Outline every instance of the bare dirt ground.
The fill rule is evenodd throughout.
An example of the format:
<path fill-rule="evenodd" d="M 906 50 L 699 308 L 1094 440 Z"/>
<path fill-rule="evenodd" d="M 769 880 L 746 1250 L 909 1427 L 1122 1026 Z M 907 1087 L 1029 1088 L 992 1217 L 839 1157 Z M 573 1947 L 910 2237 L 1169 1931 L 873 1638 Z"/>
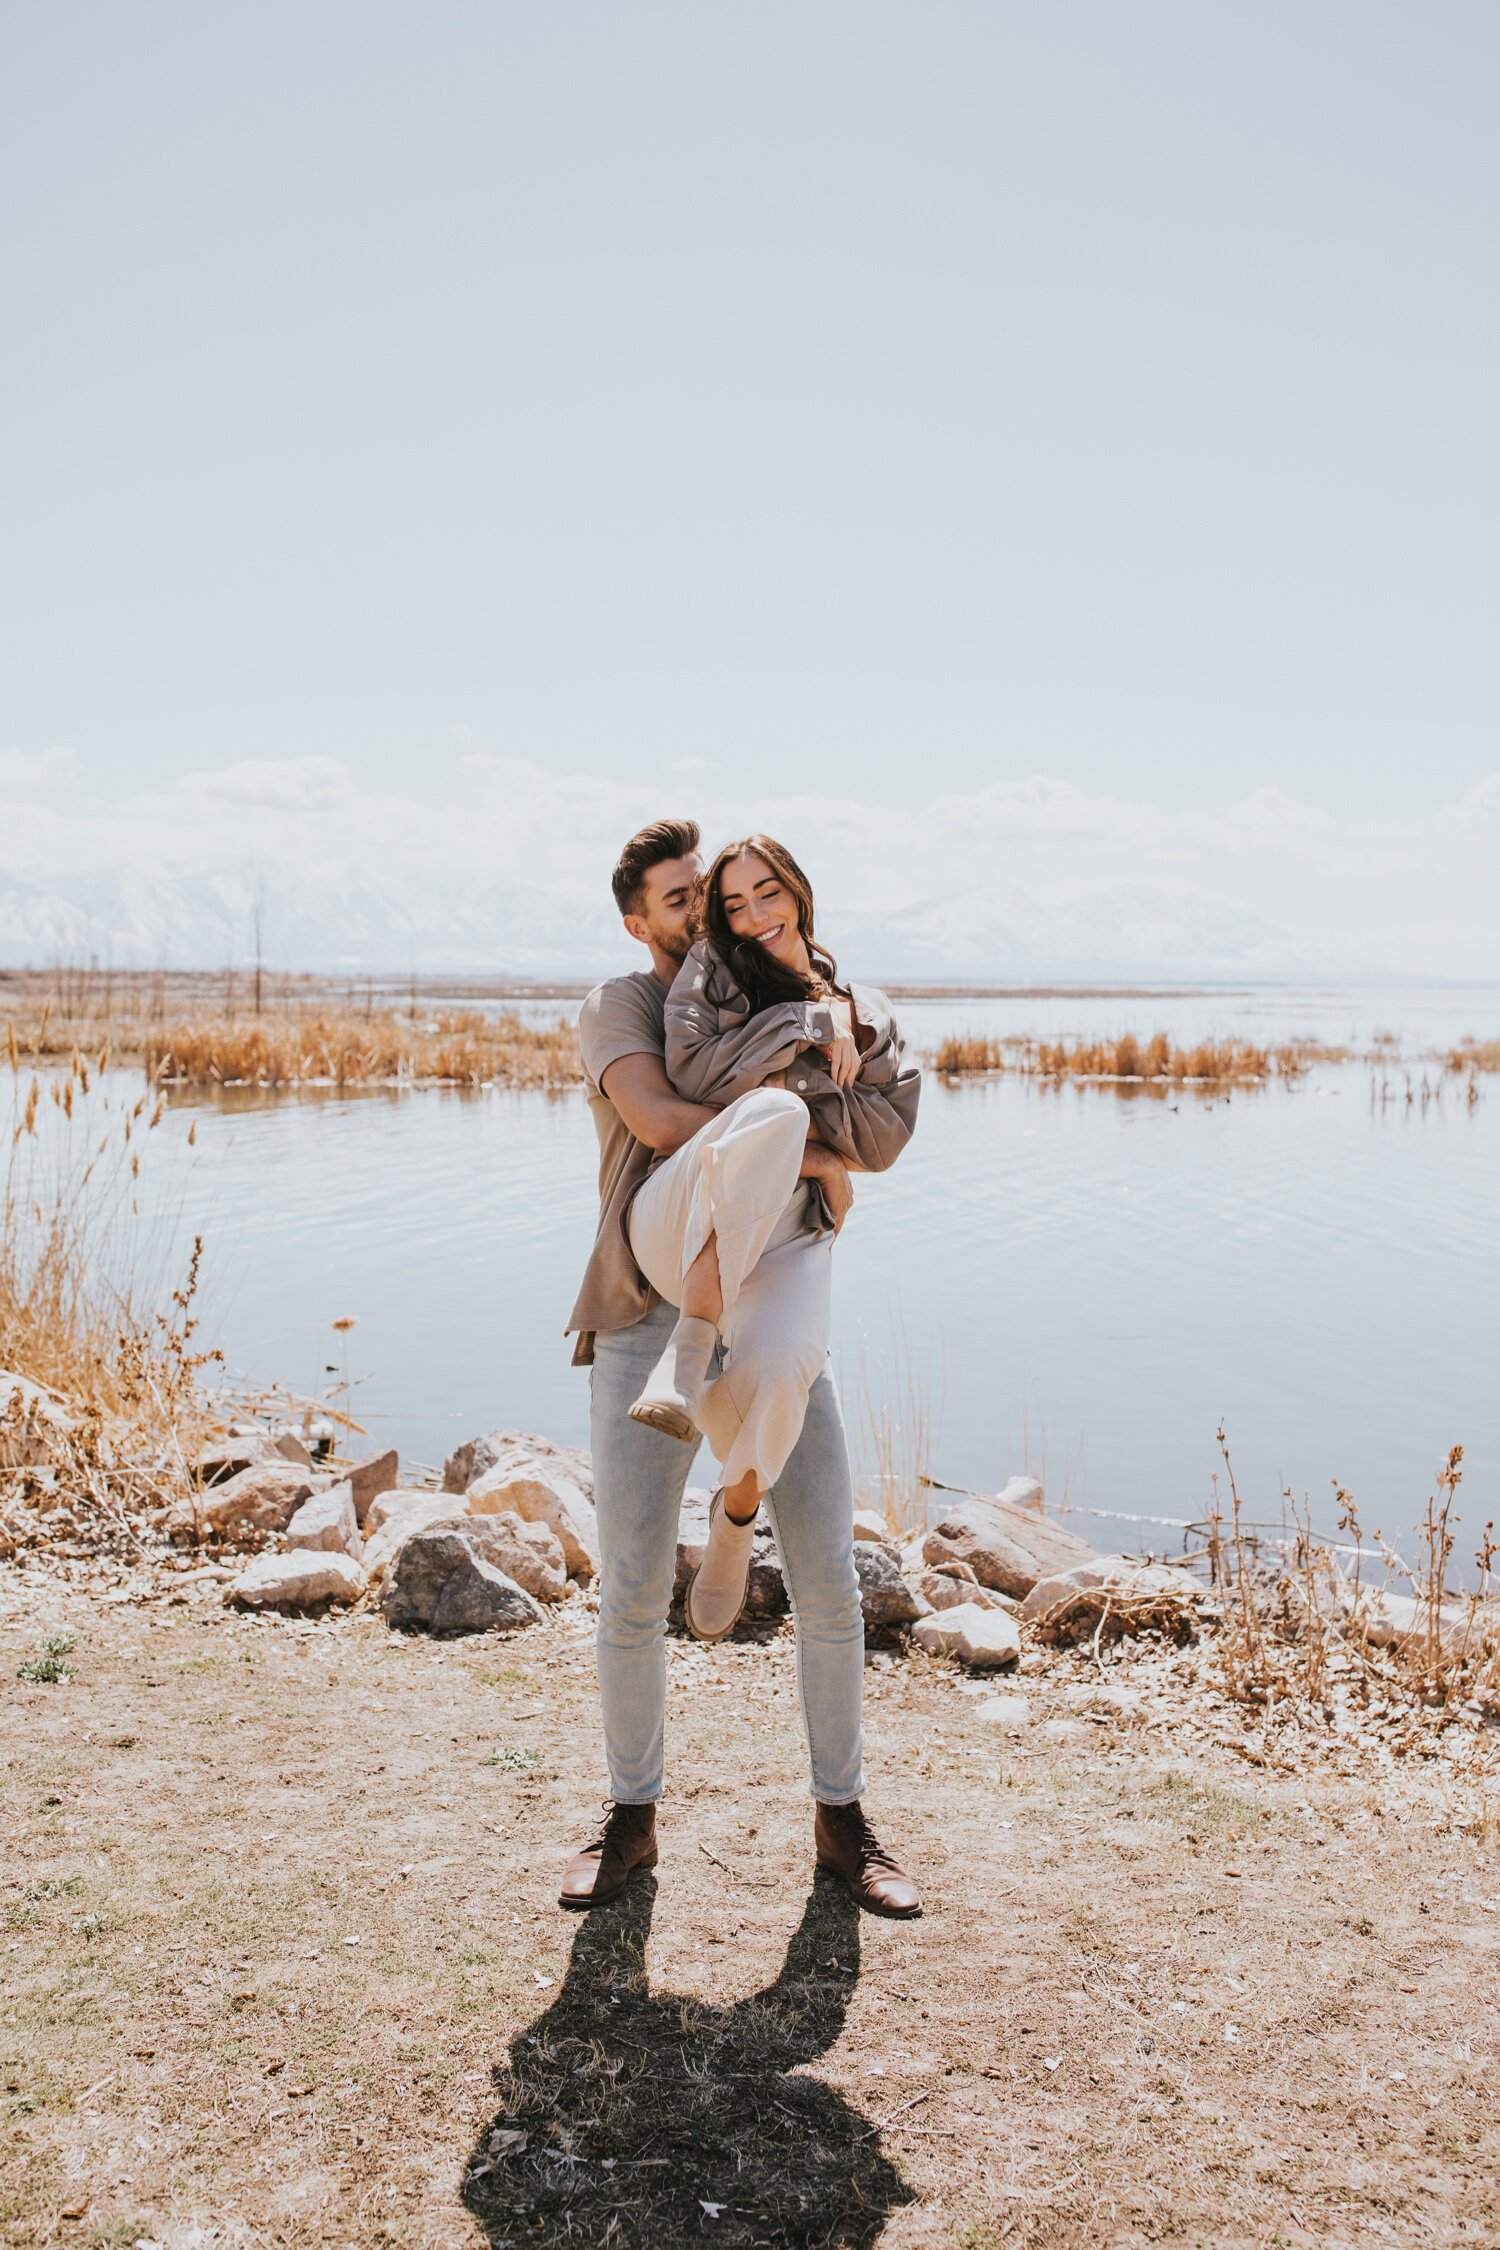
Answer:
<path fill-rule="evenodd" d="M 919 1923 L 861 1920 L 837 1886 L 814 1876 L 788 1635 L 704 1652 L 674 1641 L 661 1867 L 611 1908 L 569 1919 L 553 1903 L 560 1866 L 596 1809 L 600 1767 L 588 1615 L 581 1604 L 516 1640 L 402 1641 L 369 1614 L 307 1625 L 225 1615 L 207 1587 L 114 1598 L 16 1571 L 0 1578 L 0 1964 L 0 2243 L 210 2250 L 217 2245 L 891 2245 L 1398 2245 L 1500 2242 L 1500 2140 L 1495 2129 L 1500 1865 L 1491 1828 L 1463 1831 L 1451 1781 L 1327 1760 L 1299 1774 L 1258 1769 L 1203 1727 L 1079 1714 L 1098 1666 L 1085 1653 L 1027 1658 L 1034 1723 L 1014 1735 L 978 1715 L 983 1696 L 947 1665 L 881 1656 L 869 1665 L 872 1810 L 927 1894 Z M 73 1632 L 69 1680 L 17 1678 L 46 1635 Z M 1107 1660 L 1111 1682 L 1172 1659 L 1125 1650 Z"/>

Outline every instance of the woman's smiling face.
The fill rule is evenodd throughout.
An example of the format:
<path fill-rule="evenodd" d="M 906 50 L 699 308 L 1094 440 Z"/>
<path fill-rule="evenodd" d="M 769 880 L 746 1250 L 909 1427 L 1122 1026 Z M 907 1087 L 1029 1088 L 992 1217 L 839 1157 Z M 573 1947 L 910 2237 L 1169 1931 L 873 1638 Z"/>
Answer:
<path fill-rule="evenodd" d="M 799 922 L 797 902 L 773 868 L 755 852 L 745 852 L 724 865 L 719 880 L 720 900 L 728 928 L 736 939 L 754 941 L 788 967 L 806 974 L 810 965 Z"/>

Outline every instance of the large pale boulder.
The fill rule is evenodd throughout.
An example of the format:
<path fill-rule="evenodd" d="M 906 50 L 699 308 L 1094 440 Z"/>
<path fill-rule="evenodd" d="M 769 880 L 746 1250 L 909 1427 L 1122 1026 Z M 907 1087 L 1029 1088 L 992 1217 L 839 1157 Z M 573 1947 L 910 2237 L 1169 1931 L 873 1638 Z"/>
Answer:
<path fill-rule="evenodd" d="M 512 1513 L 526 1521 L 546 1524 L 562 1546 L 569 1575 L 587 1583 L 598 1574 L 600 1555 L 597 1527 L 592 1504 L 580 1486 L 555 1465 L 533 1458 L 499 1463 L 474 1480 L 464 1492 L 466 1511 L 474 1515 Z"/>
<path fill-rule="evenodd" d="M 1013 1596 L 1024 1596 L 1038 1580 L 1099 1559 L 1094 1549 L 1076 1534 L 1034 1512 L 1030 1506 L 1013 1506 L 1000 1498 L 975 1498 L 953 1504 L 923 1542 L 924 1561 L 932 1565 L 961 1560 L 972 1568 L 979 1583 Z"/>
<path fill-rule="evenodd" d="M 449 1505 L 448 1517 L 436 1519 L 436 1527 L 458 1529 L 478 1558 L 500 1571 L 539 1601 L 561 1602 L 570 1590 L 562 1545 L 545 1523 L 527 1521 L 507 1511 L 497 1514 L 454 1514 L 454 1495 L 444 1495 Z"/>
<path fill-rule="evenodd" d="M 73 1415 L 42 1386 L 17 1374 L 0 1371 L 0 1468 L 7 1469 L 47 1465 L 58 1457 L 75 1425 Z"/>
<path fill-rule="evenodd" d="M 305 1499 L 328 1488 L 333 1481 L 327 1474 L 280 1460 L 251 1466 L 200 1494 L 195 1508 L 201 1525 L 225 1539 L 234 1540 L 252 1534 L 284 1531 Z"/>
<path fill-rule="evenodd" d="M 1021 1603 L 1019 1615 L 1034 1622 L 1043 1635 L 1058 1634 L 1080 1623 L 1096 1625 L 1101 1618 L 1118 1630 L 1129 1631 L 1145 1626 L 1190 1625 L 1211 1600 L 1210 1590 L 1189 1572 L 1177 1566 L 1150 1564 L 1124 1556 L 1097 1556 L 1036 1581 Z"/>
<path fill-rule="evenodd" d="M 345 1481 L 304 1500 L 287 1525 L 286 1540 L 289 1549 L 343 1553 L 358 1561 L 362 1560 L 362 1545 L 350 1486 Z"/>
<path fill-rule="evenodd" d="M 369 1510 L 362 1560 L 372 1582 L 382 1576 L 409 1537 L 433 1523 L 462 1516 L 466 1511 L 464 1496 L 425 1490 L 399 1489 L 378 1497 Z"/>
<path fill-rule="evenodd" d="M 389 1573 L 381 1604 L 392 1627 L 440 1632 L 512 1631 L 538 1621 L 544 1613 L 531 1595 L 475 1552 L 464 1524 L 431 1525 L 413 1534 L 403 1545 Z"/>
<path fill-rule="evenodd" d="M 399 1487 L 399 1460 L 395 1448 L 353 1464 L 341 1473 L 350 1487 L 357 1521 L 363 1528 L 373 1504 L 379 1497 Z"/>
<path fill-rule="evenodd" d="M 538 1461 L 572 1482 L 591 1504 L 593 1497 L 592 1463 L 588 1454 L 577 1448 L 556 1445 L 544 1438 L 514 1430 L 497 1429 L 463 1443 L 445 1461 L 442 1480 L 445 1491 L 462 1492 L 496 1468 Z"/>
<path fill-rule="evenodd" d="M 968 1602 L 921 1619 L 912 1627 L 912 1639 L 927 1652 L 953 1655 L 971 1669 L 984 1670 L 1016 1664 L 1022 1652 L 1019 1631 L 1013 1619 L 1003 1610 L 987 1610 Z"/>
<path fill-rule="evenodd" d="M 225 1589 L 225 1599 L 245 1606 L 307 1609 L 328 1602 L 350 1603 L 358 1599 L 365 1587 L 365 1575 L 358 1564 L 345 1554 L 304 1549 L 283 1553 L 265 1553 L 253 1559 Z"/>
<path fill-rule="evenodd" d="M 886 1546 L 857 1540 L 854 1547 L 854 1562 L 860 1585 L 861 1603 L 866 1630 L 908 1626 L 929 1613 L 929 1606 L 921 1594 L 909 1585 L 902 1574 L 896 1557 Z"/>

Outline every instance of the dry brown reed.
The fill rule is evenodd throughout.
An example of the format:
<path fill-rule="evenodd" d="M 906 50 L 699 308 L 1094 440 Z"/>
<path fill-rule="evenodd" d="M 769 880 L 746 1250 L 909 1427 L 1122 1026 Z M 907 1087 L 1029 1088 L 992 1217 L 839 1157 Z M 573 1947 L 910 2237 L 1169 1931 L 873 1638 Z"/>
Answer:
<path fill-rule="evenodd" d="M 552 1087 L 577 1083 L 582 1076 L 576 1032 L 563 1022 L 548 1028 L 526 1027 L 514 1013 L 493 1017 L 465 1010 L 414 1021 L 400 1015 L 293 1015 L 179 1022 L 148 1034 L 143 1057 L 150 1077 L 158 1084 L 247 1085 L 265 1087 L 378 1085 L 425 1082 L 474 1087 L 489 1085 Z"/>
<path fill-rule="evenodd" d="M 1347 1060 L 1347 1050 L 1306 1041 L 1265 1048 L 1232 1039 L 1204 1041 L 1189 1047 L 1178 1046 L 1162 1031 L 1144 1040 L 1128 1033 L 1114 1039 L 1071 1043 L 997 1039 L 969 1035 L 948 1037 L 928 1058 L 939 1073 L 952 1076 L 1010 1071 L 1055 1082 L 1069 1079 L 1158 1088 L 1211 1088 L 1263 1084 L 1274 1078 L 1296 1079 L 1314 1062 Z"/>
<path fill-rule="evenodd" d="M 91 1064 L 75 1055 L 65 1070 L 42 1077 L 14 1066 L 10 1079 L 9 1145 L 0 1192 L 0 1368 L 37 1386 L 54 1408 L 41 1451 L 14 1442 L 23 1419 L 21 1393 L 11 1397 L 1 1462 L 15 1457 L 17 1465 L 0 1473 L 0 1549 L 20 1544 L 19 1524 L 42 1520 L 51 1546 L 132 1544 L 142 1511 L 168 1503 L 189 1488 L 188 1466 L 208 1417 L 198 1373 L 216 1354 L 197 1350 L 195 1310 L 203 1243 L 195 1241 L 185 1276 L 175 1287 L 152 1288 L 145 1268 L 152 1245 L 141 1235 L 137 1192 L 144 1150 L 163 1119 L 164 1099 L 148 1093 L 133 1100 L 97 1083 Z"/>
<path fill-rule="evenodd" d="M 57 971 L 0 973 L 0 1022 L 14 1063 L 64 1062 L 75 1053 L 123 1063 L 141 1061 L 157 1083 L 275 1087 L 435 1083 L 555 1088 L 580 1081 L 577 1033 L 563 1021 L 538 1028 L 522 1022 L 514 1008 L 497 1013 L 428 1000 L 415 989 L 406 995 L 308 977 L 262 977 L 259 990 L 247 975 L 200 976 Z"/>
<path fill-rule="evenodd" d="M 1307 1507 L 1284 1490 L 1291 1531 L 1269 1560 L 1245 1517 L 1223 1428 L 1217 1433 L 1231 1500 L 1227 1520 L 1216 1502 L 1204 1527 L 1209 1574 L 1224 1600 L 1224 1625 L 1217 1642 L 1224 1681 L 1236 1699 L 1287 1719 L 1310 1711 L 1331 1717 L 1341 1701 L 1384 1716 L 1403 1704 L 1441 1717 L 1460 1704 L 1500 1718 L 1500 1616 L 1492 1524 L 1486 1524 L 1474 1561 L 1476 1581 L 1462 1594 L 1448 1583 L 1459 1528 L 1454 1503 L 1462 1477 L 1462 1448 L 1451 1448 L 1428 1497 L 1410 1561 L 1377 1535 L 1372 1548 L 1363 1543 L 1357 1504 L 1345 1487 L 1335 1485 L 1343 1547 L 1314 1533 Z M 1366 1577 L 1365 1557 L 1373 1555 L 1379 1569 Z"/>

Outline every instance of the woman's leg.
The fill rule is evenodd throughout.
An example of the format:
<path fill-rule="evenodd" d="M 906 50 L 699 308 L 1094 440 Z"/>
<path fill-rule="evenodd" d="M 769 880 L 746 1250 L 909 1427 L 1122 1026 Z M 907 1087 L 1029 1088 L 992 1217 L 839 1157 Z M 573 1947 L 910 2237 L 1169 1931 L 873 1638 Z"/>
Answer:
<path fill-rule="evenodd" d="M 794 1095 L 763 1088 L 732 1104 L 653 1174 L 635 1197 L 630 1216 L 630 1246 L 657 1293 L 681 1308 L 681 1320 L 631 1411 L 633 1418 L 687 1441 L 699 1434 L 698 1405 L 721 1327 L 728 1323 L 745 1276 L 755 1267 L 790 1206 L 806 1207 L 800 1172 L 806 1142 L 807 1112 Z M 763 1489 L 735 1476 L 730 1508 L 735 1515 L 751 1512 Z"/>

